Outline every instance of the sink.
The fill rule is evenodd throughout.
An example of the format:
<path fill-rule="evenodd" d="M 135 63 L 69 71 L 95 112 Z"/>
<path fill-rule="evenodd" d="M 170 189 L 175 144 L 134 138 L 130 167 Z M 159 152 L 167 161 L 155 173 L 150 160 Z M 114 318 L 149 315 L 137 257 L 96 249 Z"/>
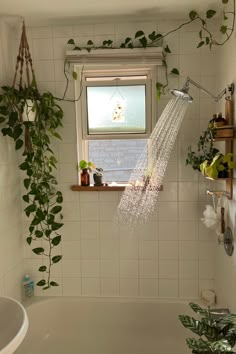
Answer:
<path fill-rule="evenodd" d="M 17 301 L 11 298 L 5 297 L 0 297 L 0 354 L 12 354 L 16 350 L 23 340 L 26 334 L 28 327 L 28 319 L 27 314 L 23 306 Z"/>

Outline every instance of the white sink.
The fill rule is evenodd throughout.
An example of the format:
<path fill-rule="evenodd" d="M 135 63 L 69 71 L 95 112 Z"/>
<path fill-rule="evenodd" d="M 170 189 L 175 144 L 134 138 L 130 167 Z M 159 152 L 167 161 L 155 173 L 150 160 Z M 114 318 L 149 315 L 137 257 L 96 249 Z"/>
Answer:
<path fill-rule="evenodd" d="M 4 297 L 0 297 L 0 354 L 12 354 L 16 350 L 23 340 L 26 334 L 28 327 L 28 318 L 25 310 L 23 306 L 17 301 L 11 298 Z"/>

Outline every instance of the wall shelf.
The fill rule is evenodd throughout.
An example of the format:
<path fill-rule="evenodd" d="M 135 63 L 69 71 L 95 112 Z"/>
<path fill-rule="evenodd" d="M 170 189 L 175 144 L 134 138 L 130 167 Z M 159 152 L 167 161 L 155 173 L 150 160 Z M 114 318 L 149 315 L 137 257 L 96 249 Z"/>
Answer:
<path fill-rule="evenodd" d="M 74 191 L 80 192 L 81 191 L 91 192 L 100 191 L 124 191 L 127 185 L 129 184 L 119 184 L 115 185 L 111 184 L 113 185 L 96 186 L 92 185 L 88 186 L 74 185 L 71 186 L 71 190 Z M 163 186 L 159 186 L 158 188 L 157 186 L 157 190 L 161 191 L 163 190 Z M 137 187 L 135 188 L 139 188 L 141 187 Z"/>
<path fill-rule="evenodd" d="M 224 141 L 225 143 L 225 154 L 229 153 L 233 153 L 233 142 L 234 136 L 233 115 L 233 104 L 232 99 L 226 99 L 225 102 L 225 117 L 227 125 L 220 127 L 215 128 L 216 130 L 216 136 L 213 141 L 217 142 L 218 141 Z M 214 180 L 221 181 L 225 181 L 226 187 L 226 192 L 227 198 L 231 200 L 233 196 L 233 177 L 228 177 L 230 178 L 219 178 Z M 233 176 L 233 172 L 232 170 L 231 176 Z"/>

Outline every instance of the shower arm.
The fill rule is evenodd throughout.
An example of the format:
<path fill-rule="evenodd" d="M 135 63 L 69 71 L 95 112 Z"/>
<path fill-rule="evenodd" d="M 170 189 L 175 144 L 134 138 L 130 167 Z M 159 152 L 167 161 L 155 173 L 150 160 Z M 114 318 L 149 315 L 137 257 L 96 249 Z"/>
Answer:
<path fill-rule="evenodd" d="M 216 102 L 217 102 L 225 95 L 226 95 L 225 99 L 228 100 L 230 100 L 232 95 L 234 91 L 234 84 L 231 84 L 229 85 L 225 88 L 216 96 L 196 82 L 189 77 L 187 77 L 187 79 L 184 89 L 187 90 L 189 89 L 189 83 L 193 84 L 193 85 L 201 90 L 209 96 Z"/>

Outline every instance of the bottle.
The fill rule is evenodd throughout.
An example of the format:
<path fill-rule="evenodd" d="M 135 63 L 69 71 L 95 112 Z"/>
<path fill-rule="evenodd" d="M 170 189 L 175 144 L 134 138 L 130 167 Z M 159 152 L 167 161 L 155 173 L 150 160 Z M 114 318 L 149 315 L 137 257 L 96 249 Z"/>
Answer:
<path fill-rule="evenodd" d="M 81 173 L 81 186 L 89 186 L 90 184 L 90 175 L 88 171 L 88 169 L 83 169 Z"/>
<path fill-rule="evenodd" d="M 24 298 L 26 299 L 33 296 L 34 294 L 34 282 L 29 275 L 25 275 L 23 279 L 23 284 Z"/>

